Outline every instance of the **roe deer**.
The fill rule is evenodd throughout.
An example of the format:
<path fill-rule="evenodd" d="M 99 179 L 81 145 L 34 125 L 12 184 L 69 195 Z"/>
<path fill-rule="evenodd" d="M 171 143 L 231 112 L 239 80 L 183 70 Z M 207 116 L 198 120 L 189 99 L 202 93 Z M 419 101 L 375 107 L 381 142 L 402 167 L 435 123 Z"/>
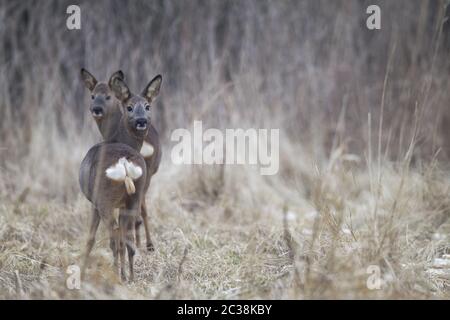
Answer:
<path fill-rule="evenodd" d="M 120 137 L 116 134 L 122 115 L 121 108 L 116 98 L 114 104 L 108 103 L 107 97 L 111 95 L 110 91 L 115 77 L 124 80 L 124 76 L 122 72 L 118 71 L 111 76 L 107 85 L 105 82 L 97 82 L 94 76 L 85 69 L 81 69 L 81 76 L 86 86 L 92 93 L 92 97 L 91 112 L 105 141 L 128 143 L 125 141 L 120 141 Z M 152 176 L 158 171 L 162 153 L 158 133 L 150 121 L 148 124 L 148 132 L 144 139 L 144 143 L 140 151 L 146 161 L 147 173 L 145 187 L 145 194 L 149 187 Z M 139 226 L 143 221 L 146 238 L 146 248 L 151 252 L 154 248 L 150 235 L 147 217 L 146 201 L 145 196 L 142 202 L 141 213 L 142 219 L 138 219 L 135 226 L 136 236 L 136 243 L 139 248 L 140 244 L 140 239 Z M 161 78 L 154 88 L 156 94 L 150 99 L 154 99 L 158 93 L 161 82 Z M 96 114 L 94 110 L 100 111 L 100 115 Z M 151 103 L 152 100 L 147 101 Z"/>
<path fill-rule="evenodd" d="M 110 246 L 113 252 L 115 266 L 118 267 L 118 257 L 120 253 L 120 272 L 122 279 L 126 279 L 125 272 L 125 247 L 128 252 L 130 275 L 130 280 L 134 279 L 133 260 L 135 251 L 133 231 L 135 226 L 135 221 L 140 212 L 145 191 L 147 168 L 144 158 L 138 151 L 142 148 L 143 141 L 149 129 L 150 111 L 150 103 L 158 93 L 162 77 L 157 75 L 147 86 L 143 93 L 143 97 L 132 94 L 123 80 L 119 77 L 114 78 L 111 85 L 117 98 L 121 100 L 125 109 L 113 139 L 122 142 L 108 141 L 96 145 L 90 149 L 81 164 L 79 177 L 81 189 L 88 200 L 92 202 L 94 207 L 87 245 L 84 257 L 83 274 L 87 265 L 87 261 L 95 240 L 95 234 L 101 218 L 105 223 L 110 234 Z M 120 208 L 118 218 L 114 214 L 114 209 Z"/>
<path fill-rule="evenodd" d="M 82 67 L 81 72 L 81 76 L 84 83 L 91 93 L 91 100 L 90 111 L 103 138 L 112 136 L 115 132 L 122 117 L 122 113 L 120 109 L 121 103 L 116 98 L 110 87 L 110 85 L 115 78 L 119 78 L 124 80 L 124 75 L 121 70 L 117 71 L 111 75 L 109 82 L 98 82 L 94 76 Z"/>

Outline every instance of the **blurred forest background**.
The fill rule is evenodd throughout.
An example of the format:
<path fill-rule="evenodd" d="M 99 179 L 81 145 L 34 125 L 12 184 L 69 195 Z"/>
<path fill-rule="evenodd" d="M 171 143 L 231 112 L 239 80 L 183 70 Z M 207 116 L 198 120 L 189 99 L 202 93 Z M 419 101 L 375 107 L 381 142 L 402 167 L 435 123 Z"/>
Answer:
<path fill-rule="evenodd" d="M 33 298 L 94 297 L 199 297 L 203 298 L 282 297 L 348 297 L 370 295 L 386 297 L 428 297 L 433 294 L 448 294 L 448 273 L 429 273 L 436 258 L 445 262 L 449 253 L 447 232 L 438 231 L 449 217 L 450 99 L 450 48 L 449 1 L 435 0 L 365 1 L 236 0 L 72 1 L 0 1 L 0 212 L 0 297 L 16 296 L 19 273 L 24 293 Z M 158 72 L 164 77 L 161 95 L 154 104 L 153 122 L 163 140 L 163 164 L 152 183 L 150 215 L 158 248 L 154 256 L 142 256 L 140 280 L 125 292 L 104 290 L 95 278 L 93 287 L 79 293 L 68 293 L 59 280 L 68 264 L 76 262 L 87 231 L 88 204 L 80 195 L 77 179 L 79 164 L 85 152 L 101 138 L 88 111 L 89 94 L 78 76 L 81 66 L 88 69 L 100 80 L 106 80 L 115 70 L 122 69 L 133 92 L 139 92 Z M 276 176 L 262 178 L 245 169 L 205 167 L 175 167 L 170 163 L 171 131 L 180 127 L 190 128 L 194 120 L 203 120 L 203 128 L 280 128 L 280 173 Z M 381 265 L 391 286 L 387 291 L 366 291 L 365 268 L 371 264 Z M 66 8 L 73 3 L 81 7 L 81 30 L 66 29 Z M 381 30 L 366 29 L 366 8 L 373 3 L 381 7 Z M 179 260 L 184 261 L 185 276 L 175 275 Z M 184 246 L 189 248 L 187 259 L 181 259 Z M 169 288 L 166 284 L 182 278 L 181 283 Z M 298 286 L 287 286 L 293 277 Z"/>

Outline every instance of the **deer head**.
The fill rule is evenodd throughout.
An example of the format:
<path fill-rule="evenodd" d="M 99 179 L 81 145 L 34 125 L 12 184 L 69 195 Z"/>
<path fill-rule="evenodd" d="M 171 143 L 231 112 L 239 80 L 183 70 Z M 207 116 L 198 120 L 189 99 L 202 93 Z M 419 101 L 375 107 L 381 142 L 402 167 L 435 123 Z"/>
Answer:
<path fill-rule="evenodd" d="M 94 119 L 99 122 L 107 118 L 117 112 L 117 101 L 115 100 L 115 96 L 111 88 L 111 84 L 117 79 L 124 79 L 124 75 L 122 71 L 117 71 L 111 75 L 109 83 L 102 82 L 98 82 L 94 76 L 84 68 L 81 71 L 81 76 L 84 83 L 86 87 L 90 90 L 91 94 L 91 98 L 90 111 Z"/>
<path fill-rule="evenodd" d="M 117 99 L 122 102 L 123 114 L 123 118 L 128 129 L 141 137 L 147 133 L 151 120 L 151 104 L 159 93 L 162 80 L 161 74 L 151 80 L 140 95 L 133 94 L 129 89 L 123 79 L 116 77 L 111 83 L 111 87 Z"/>

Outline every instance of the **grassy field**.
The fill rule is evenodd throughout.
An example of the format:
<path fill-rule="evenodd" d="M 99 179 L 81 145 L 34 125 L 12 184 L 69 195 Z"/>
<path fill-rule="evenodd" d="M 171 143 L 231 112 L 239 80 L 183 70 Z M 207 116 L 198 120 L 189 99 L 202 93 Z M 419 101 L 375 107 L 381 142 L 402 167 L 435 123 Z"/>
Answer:
<path fill-rule="evenodd" d="M 407 166 L 383 163 L 381 183 L 373 182 L 366 170 L 355 170 L 339 156 L 328 170 L 305 168 L 302 181 L 293 181 L 288 188 L 283 180 L 262 178 L 258 173 L 242 169 L 225 170 L 224 181 L 217 182 L 217 172 L 197 168 L 186 174 L 186 169 L 163 165 L 149 193 L 152 235 L 157 251 L 149 253 L 141 249 L 138 255 L 134 283 L 121 284 L 113 272 L 107 235 L 101 227 L 86 280 L 82 282 L 81 290 L 66 289 L 67 266 L 79 263 L 86 236 L 89 207 L 87 201 L 79 195 L 65 205 L 55 201 L 32 203 L 25 195 L 1 205 L 1 298 L 16 298 L 19 278 L 22 298 L 205 298 L 288 298 L 449 298 L 448 239 L 450 228 L 448 217 L 450 184 L 448 174 L 431 167 L 411 171 Z M 380 267 L 382 282 L 380 290 L 369 290 L 366 285 L 370 275 L 366 272 L 372 264 Z"/>
<path fill-rule="evenodd" d="M 449 36 L 446 1 L 381 1 L 383 28 L 372 33 L 365 28 L 365 1 L 166 1 L 136 2 L 124 8 L 119 1 L 81 2 L 82 30 L 68 31 L 65 27 L 67 2 L 0 1 L 0 41 L 5 49 L 0 54 L 0 299 L 245 299 L 379 298 L 450 299 L 450 145 Z M 147 195 L 151 233 L 156 250 L 148 253 L 141 247 L 136 260 L 136 279 L 131 283 L 121 283 L 112 270 L 112 258 L 105 226 L 101 225 L 88 270 L 79 290 L 69 290 L 66 284 L 68 266 L 80 264 L 88 229 L 90 206 L 78 187 L 78 169 L 85 152 L 101 138 L 88 111 L 89 99 L 79 77 L 79 68 L 86 67 L 102 80 L 122 68 L 133 91 L 138 91 L 159 72 L 164 78 L 161 95 L 154 104 L 154 121 L 163 141 L 163 160 Z M 177 128 L 190 128 L 195 120 L 202 120 L 206 128 L 280 128 L 280 172 L 273 176 L 261 176 L 254 166 L 174 165 L 171 160 L 171 132 Z M 379 271 L 380 287 L 372 288 L 373 268 Z"/>

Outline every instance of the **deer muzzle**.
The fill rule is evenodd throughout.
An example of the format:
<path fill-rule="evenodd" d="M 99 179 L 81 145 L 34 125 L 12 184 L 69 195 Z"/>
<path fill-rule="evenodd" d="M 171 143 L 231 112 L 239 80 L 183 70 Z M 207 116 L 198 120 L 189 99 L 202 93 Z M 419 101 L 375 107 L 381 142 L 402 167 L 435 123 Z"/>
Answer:
<path fill-rule="evenodd" d="M 103 115 L 104 114 L 103 109 L 101 106 L 94 106 L 92 109 L 92 114 L 94 118 L 101 118 Z"/>
<path fill-rule="evenodd" d="M 147 128 L 147 119 L 143 118 L 145 119 L 137 119 L 135 123 L 136 123 L 136 129 L 140 131 L 146 130 Z"/>

